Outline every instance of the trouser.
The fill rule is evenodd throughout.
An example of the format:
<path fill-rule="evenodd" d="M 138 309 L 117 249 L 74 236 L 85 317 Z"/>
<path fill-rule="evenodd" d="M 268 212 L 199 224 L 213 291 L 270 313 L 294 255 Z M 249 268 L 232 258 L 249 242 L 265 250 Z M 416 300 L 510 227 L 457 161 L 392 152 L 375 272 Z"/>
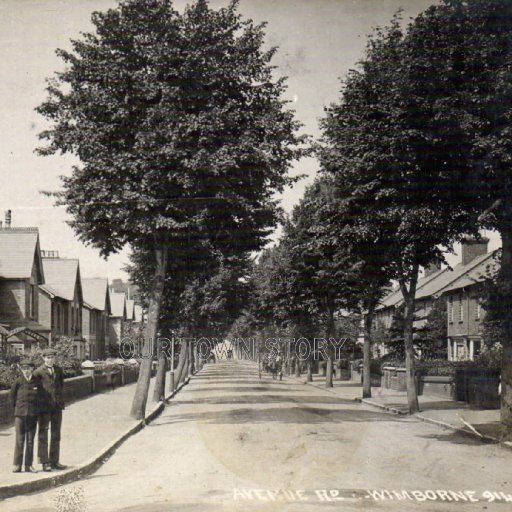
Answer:
<path fill-rule="evenodd" d="M 24 463 L 26 468 L 32 466 L 33 460 L 33 455 L 34 441 L 37 424 L 37 416 L 17 416 L 14 423 L 15 429 L 15 440 L 14 461 L 14 465 L 21 466 L 23 461 L 23 455 L 25 452 Z"/>
<path fill-rule="evenodd" d="M 39 417 L 38 448 L 38 456 L 40 464 L 54 464 L 59 463 L 60 453 L 61 426 L 62 422 L 62 410 L 58 409 L 42 414 Z M 50 446 L 48 451 L 48 430 L 50 430 L 51 435 Z"/>

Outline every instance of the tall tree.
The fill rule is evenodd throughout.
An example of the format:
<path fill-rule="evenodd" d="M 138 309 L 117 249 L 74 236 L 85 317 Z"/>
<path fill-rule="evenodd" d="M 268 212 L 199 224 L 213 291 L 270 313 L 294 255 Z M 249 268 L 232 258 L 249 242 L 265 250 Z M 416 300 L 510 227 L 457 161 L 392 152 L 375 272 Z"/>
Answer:
<path fill-rule="evenodd" d="M 91 19 L 96 30 L 72 41 L 73 51 L 57 50 L 67 67 L 48 84 L 48 98 L 37 110 L 50 121 L 50 127 L 40 135 L 50 143 L 39 154 L 74 153 L 81 161 L 65 179 L 57 202 L 66 206 L 73 219 L 70 223 L 80 239 L 97 247 L 105 257 L 131 243 L 150 247 L 156 262 L 148 313 L 147 342 L 155 337 L 168 260 L 173 257 L 173 245 L 188 240 L 202 239 L 213 250 L 229 255 L 258 250 L 278 218 L 278 209 L 273 194 L 292 181 L 286 174 L 292 159 L 301 155 L 297 123 L 281 98 L 284 87 L 284 79 L 274 79 L 271 61 L 276 49 L 263 50 L 264 28 L 238 15 L 236 1 L 217 11 L 210 9 L 206 0 L 197 0 L 180 13 L 173 9 L 171 0 L 126 0 L 107 12 L 94 12 Z M 144 360 L 130 414 L 137 418 L 144 416 L 150 377 L 150 360 Z"/>
<path fill-rule="evenodd" d="M 503 309 L 504 349 L 503 354 L 501 419 L 512 434 L 512 320 L 510 304 L 512 295 L 512 209 L 510 199 L 512 184 L 510 165 L 512 158 L 511 116 L 512 110 L 512 43 L 512 4 L 506 0 L 444 0 L 418 17 L 411 26 L 405 41 L 410 77 L 406 100 L 411 109 L 416 108 L 421 115 L 418 119 L 424 137 L 422 142 L 423 150 L 437 157 L 438 180 L 437 195 L 443 194 L 451 199 L 453 205 L 463 206 L 468 212 L 479 214 L 479 226 L 498 230 L 502 239 L 501 265 L 495 293 Z"/>
<path fill-rule="evenodd" d="M 425 131 L 423 123 L 424 113 L 420 101 L 410 99 L 410 89 L 422 86 L 415 75 L 414 62 L 409 58 L 398 14 L 386 28 L 378 29 L 369 40 L 366 57 L 361 63 L 359 71 L 353 71 L 347 79 L 340 104 L 332 106 L 330 113 L 332 120 L 328 125 L 327 140 L 330 153 L 323 161 L 326 168 L 337 177 L 341 188 L 348 195 L 347 200 L 360 209 L 359 224 L 361 230 L 381 232 L 387 230 L 395 242 L 393 246 L 387 246 L 392 277 L 398 281 L 404 300 L 404 334 L 408 401 L 410 413 L 419 410 L 414 365 L 413 328 L 416 289 L 420 267 L 444 260 L 444 252 L 450 250 L 454 242 L 470 227 L 466 208 L 459 202 L 454 202 L 450 192 L 443 189 L 444 168 L 437 153 L 425 149 L 436 135 Z"/>

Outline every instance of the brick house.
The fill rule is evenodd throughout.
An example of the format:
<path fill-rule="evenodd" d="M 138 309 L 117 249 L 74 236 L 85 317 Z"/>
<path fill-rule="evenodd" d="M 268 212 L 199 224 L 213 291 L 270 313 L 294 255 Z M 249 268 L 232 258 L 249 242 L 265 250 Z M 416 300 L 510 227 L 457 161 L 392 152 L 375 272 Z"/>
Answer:
<path fill-rule="evenodd" d="M 0 354 L 19 353 L 28 352 L 36 346 L 47 346 L 49 339 L 50 329 L 39 323 L 40 308 L 38 292 L 38 287 L 45 282 L 45 275 L 42 262 L 39 240 L 38 228 L 13 228 L 6 221 L 7 227 L 0 227 Z"/>
<path fill-rule="evenodd" d="M 493 273 L 497 271 L 499 264 L 496 250 L 476 257 L 472 265 L 443 291 L 447 302 L 447 318 L 448 358 L 453 361 L 472 360 L 479 355 L 482 349 L 482 340 L 483 320 L 486 314 L 481 304 L 483 293 L 483 282 Z"/>
<path fill-rule="evenodd" d="M 109 318 L 109 342 L 113 345 L 119 345 L 125 335 L 126 329 L 127 310 L 126 305 L 126 297 L 124 293 L 110 292 L 111 314 Z"/>
<path fill-rule="evenodd" d="M 45 278 L 45 283 L 39 286 L 40 323 L 51 329 L 51 343 L 62 337 L 72 339 L 74 355 L 80 359 L 85 359 L 85 340 L 82 334 L 82 317 L 83 297 L 79 264 L 78 259 L 70 259 L 60 258 L 57 251 L 42 251 L 42 259 Z"/>
<path fill-rule="evenodd" d="M 479 344 L 472 341 L 481 340 L 481 336 L 474 329 L 480 324 L 468 320 L 468 314 L 459 321 L 450 323 L 450 316 L 456 308 L 476 308 L 474 295 L 479 295 L 475 287 L 469 293 L 468 288 L 470 282 L 474 285 L 482 280 L 483 273 L 497 251 L 487 253 L 488 239 L 484 238 L 477 240 L 467 238 L 461 245 L 461 262 L 452 269 L 448 268 L 441 269 L 433 267 L 425 270 L 425 274 L 418 282 L 416 297 L 415 328 L 423 327 L 435 301 L 439 299 L 446 301 L 448 310 L 447 340 L 449 358 L 453 358 L 455 352 L 459 350 L 459 358 L 472 359 L 479 349 Z M 375 328 L 379 329 L 389 329 L 396 309 L 404 302 L 400 290 L 395 290 L 386 296 L 377 310 Z M 464 353 L 462 348 L 454 349 L 456 338 L 458 345 L 467 347 Z M 377 347 L 380 353 L 385 354 L 385 347 Z M 462 292 L 462 305 L 459 297 Z M 478 305 L 479 315 L 481 315 L 481 309 Z M 465 288 L 464 292 L 460 291 Z"/>
<path fill-rule="evenodd" d="M 106 349 L 109 344 L 108 334 L 109 330 L 108 320 L 111 314 L 110 295 L 107 278 L 82 278 L 82 285 L 84 300 L 82 311 L 82 332 L 86 342 L 86 358 L 93 360 L 104 359 L 106 356 Z"/>

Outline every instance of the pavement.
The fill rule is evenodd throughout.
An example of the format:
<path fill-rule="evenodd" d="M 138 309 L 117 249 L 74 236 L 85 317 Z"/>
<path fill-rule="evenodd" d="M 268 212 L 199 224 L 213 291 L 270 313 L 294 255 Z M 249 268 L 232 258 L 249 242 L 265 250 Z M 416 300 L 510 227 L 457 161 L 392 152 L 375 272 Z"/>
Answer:
<path fill-rule="evenodd" d="M 508 441 L 502 441 L 503 434 L 500 422 L 500 411 L 496 409 L 481 409 L 471 408 L 467 403 L 449 400 L 442 396 L 425 395 L 419 397 L 420 412 L 413 415 L 415 418 L 466 434 L 483 442 L 498 443 L 504 448 L 512 449 L 512 443 Z M 398 415 L 408 415 L 407 393 L 379 387 L 372 387 L 372 398 L 362 399 L 362 388 L 359 382 L 351 381 L 345 381 L 333 380 L 333 388 L 326 388 L 344 398 L 351 398 Z M 325 388 L 325 377 L 314 375 L 313 383 L 307 383 L 316 387 Z M 300 376 L 299 381 L 305 382 L 305 378 Z"/>
<path fill-rule="evenodd" d="M 15 496 L 1 501 L 1 512 L 168 512 L 176 510 L 188 512 L 253 512 L 304 512 L 330 510 L 354 511 L 381 510 L 435 512 L 470 510 L 504 511 L 510 509 L 512 482 L 510 478 L 511 453 L 498 446 L 484 443 L 458 432 L 444 430 L 414 417 L 389 413 L 369 404 L 357 402 L 361 389 L 357 383 L 342 383 L 327 391 L 318 381 L 309 386 L 289 378 L 277 382 L 267 375 L 258 379 L 257 364 L 235 360 L 206 365 L 154 420 L 134 436 L 130 436 L 97 471 L 74 482 L 36 494 Z"/>
<path fill-rule="evenodd" d="M 37 458 L 37 434 L 36 436 L 33 466 L 37 469 L 37 473 L 12 473 L 12 465 L 15 435 L 13 426 L 5 426 L 0 429 L 0 451 L 3 463 L 0 467 L 0 499 L 14 495 L 41 490 L 79 478 L 93 471 L 107 459 L 124 440 L 138 431 L 148 422 L 161 412 L 164 406 L 163 402 L 152 402 L 152 396 L 155 379 L 151 378 L 145 420 L 136 420 L 130 417 L 129 413 L 136 386 L 135 383 L 98 393 L 68 404 L 64 410 L 61 434 L 61 453 L 60 462 L 68 467 L 62 471 L 43 472 Z M 172 395 L 167 388 L 167 398 Z M 169 386 L 168 374 L 165 385 Z"/>

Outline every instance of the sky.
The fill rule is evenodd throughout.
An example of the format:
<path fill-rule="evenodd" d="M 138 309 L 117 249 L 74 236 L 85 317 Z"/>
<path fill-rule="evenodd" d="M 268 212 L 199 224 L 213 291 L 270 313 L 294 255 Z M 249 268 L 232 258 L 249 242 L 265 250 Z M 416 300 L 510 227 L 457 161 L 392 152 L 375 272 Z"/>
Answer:
<path fill-rule="evenodd" d="M 46 127 L 45 120 L 34 109 L 46 98 L 45 80 L 64 67 L 55 53 L 56 48 L 70 49 L 70 39 L 79 38 L 81 33 L 91 31 L 90 15 L 94 11 L 103 11 L 118 4 L 114 0 L 0 0 L 0 60 L 2 72 L 0 76 L 0 221 L 6 209 L 12 209 L 12 225 L 22 227 L 34 226 L 39 228 L 42 249 L 59 251 L 61 257 L 79 258 L 82 277 L 127 278 L 123 268 L 128 261 L 126 250 L 105 260 L 100 257 L 98 251 L 81 243 L 66 222 L 67 216 L 64 208 L 54 207 L 54 200 L 40 192 L 60 190 L 60 175 L 69 175 L 76 160 L 69 156 L 40 157 L 33 150 L 40 145 L 38 134 Z M 339 99 L 342 79 L 364 54 L 367 37 L 376 26 L 387 24 L 397 9 L 402 8 L 405 22 L 418 14 L 436 0 L 241 0 L 239 9 L 243 15 L 257 22 L 266 21 L 266 45 L 279 47 L 274 63 L 278 67 L 277 74 L 288 77 L 286 98 L 304 126 L 303 131 L 315 137 L 319 136 L 318 121 L 323 115 L 325 107 Z M 306 174 L 307 178 L 284 192 L 280 197 L 284 209 L 289 212 L 301 197 L 306 186 L 314 179 L 318 166 L 314 159 L 308 158 L 295 164 L 291 173 Z M 227 6 L 227 0 L 209 0 L 212 7 Z M 498 246 L 499 238 L 491 234 L 490 250 Z M 176 0 L 174 5 L 180 12 L 188 1 Z M 454 256 L 449 261 L 454 265 L 458 257 Z"/>

